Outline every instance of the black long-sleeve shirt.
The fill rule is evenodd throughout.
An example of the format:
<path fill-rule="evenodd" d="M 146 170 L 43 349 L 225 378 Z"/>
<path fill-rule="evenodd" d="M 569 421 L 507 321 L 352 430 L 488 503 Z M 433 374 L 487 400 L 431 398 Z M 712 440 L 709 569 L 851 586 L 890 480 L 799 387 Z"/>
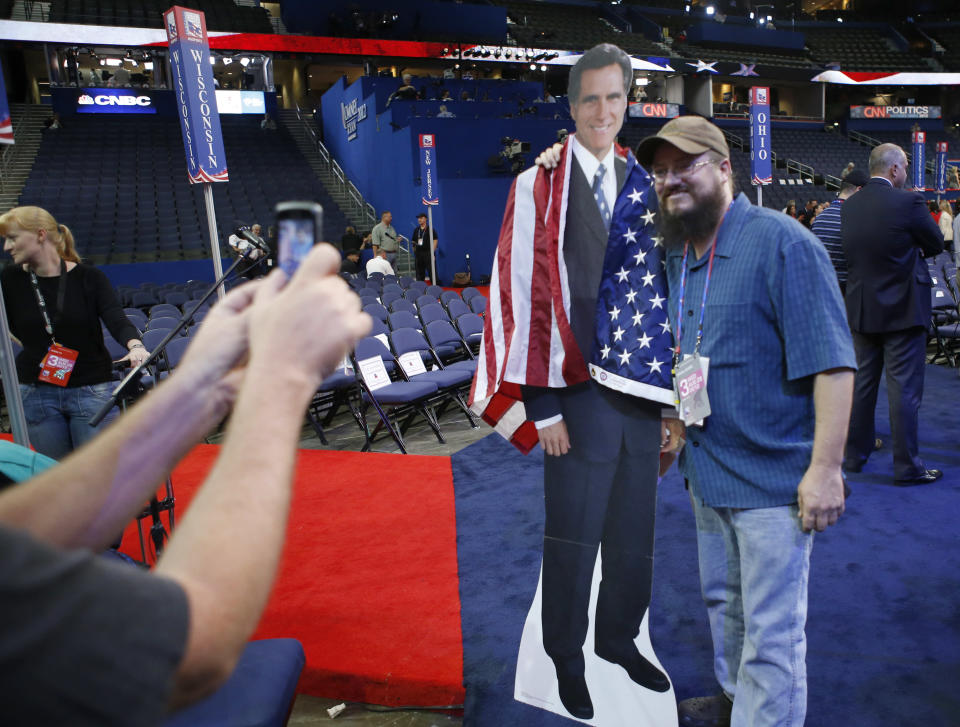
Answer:
<path fill-rule="evenodd" d="M 79 264 L 68 272 L 63 310 L 58 319 L 56 312 L 59 276 L 38 277 L 38 283 L 52 321 L 57 343 L 78 351 L 78 358 L 67 385 L 71 387 L 107 382 L 112 377 L 112 358 L 105 347 L 100 320 L 104 322 L 113 337 L 124 346 L 130 339 L 138 339 L 140 334 L 127 318 L 107 277 L 99 269 Z M 0 273 L 6 310 L 11 332 L 24 346 L 16 361 L 18 376 L 21 383 L 37 383 L 41 363 L 51 343 L 28 273 L 18 265 L 9 265 Z"/>

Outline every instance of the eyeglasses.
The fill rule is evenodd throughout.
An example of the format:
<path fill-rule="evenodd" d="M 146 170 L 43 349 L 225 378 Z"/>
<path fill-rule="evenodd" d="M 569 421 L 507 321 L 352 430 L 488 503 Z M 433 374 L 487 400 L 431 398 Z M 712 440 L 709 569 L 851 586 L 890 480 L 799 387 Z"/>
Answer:
<path fill-rule="evenodd" d="M 658 169 L 652 171 L 652 176 L 655 184 L 660 185 L 664 184 L 671 174 L 680 179 L 686 180 L 693 176 L 699 169 L 707 165 L 715 163 L 715 160 L 708 159 L 697 161 L 691 161 L 685 164 L 678 165 L 672 169 Z"/>

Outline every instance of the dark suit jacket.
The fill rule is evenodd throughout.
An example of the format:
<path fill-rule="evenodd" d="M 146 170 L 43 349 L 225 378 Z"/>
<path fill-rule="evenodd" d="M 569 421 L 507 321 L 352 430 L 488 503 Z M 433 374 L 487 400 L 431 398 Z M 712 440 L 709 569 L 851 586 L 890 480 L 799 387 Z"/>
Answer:
<path fill-rule="evenodd" d="M 930 319 L 932 282 L 923 256 L 933 256 L 943 250 L 944 242 L 940 230 L 929 214 L 925 200 L 919 193 L 896 189 L 882 179 L 875 178 L 845 202 L 841 209 L 841 230 L 843 246 L 848 265 L 846 303 L 849 325 L 854 332 L 876 333 L 902 330 L 918 326 L 928 327 Z"/>
<path fill-rule="evenodd" d="M 651 411 L 659 418 L 661 405 L 616 392 L 591 380 L 582 384 L 561 389 L 523 386 L 523 395 L 528 418 L 537 422 L 562 413 L 570 437 L 572 453 L 591 461 L 608 461 L 618 456 L 622 442 L 631 454 L 641 454 L 648 450 L 649 426 Z M 564 253 L 570 291 L 570 319 L 572 331 L 585 361 L 591 358 L 595 332 L 596 305 L 607 242 L 607 233 L 587 179 L 573 155 L 564 244 Z M 618 191 L 622 186 L 626 175 L 626 164 L 618 159 L 615 164 Z"/>

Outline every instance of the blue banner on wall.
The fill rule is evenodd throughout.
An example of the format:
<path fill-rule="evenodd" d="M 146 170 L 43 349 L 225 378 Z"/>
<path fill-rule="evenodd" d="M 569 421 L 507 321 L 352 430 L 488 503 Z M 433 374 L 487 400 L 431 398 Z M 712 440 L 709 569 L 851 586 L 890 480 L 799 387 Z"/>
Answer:
<path fill-rule="evenodd" d="M 921 191 L 925 189 L 925 131 L 914 131 L 912 136 L 913 144 L 912 184 L 915 189 Z"/>
<path fill-rule="evenodd" d="M 770 136 L 771 127 L 769 97 L 769 87 L 751 87 L 750 96 L 751 180 L 752 185 L 765 185 L 772 183 L 772 160 Z"/>
<path fill-rule="evenodd" d="M 423 192 L 422 201 L 423 205 L 432 206 L 439 205 L 439 198 L 437 172 L 436 143 L 436 137 L 432 134 L 420 134 L 419 139 L 421 170 L 421 180 Z"/>
<path fill-rule="evenodd" d="M 946 191 L 947 181 L 947 166 L 948 146 L 948 142 L 937 142 L 937 149 L 936 158 L 935 191 L 938 194 L 942 194 Z"/>
<path fill-rule="evenodd" d="M 174 90 L 176 96 L 187 161 L 189 181 L 193 183 L 228 181 L 227 166 L 215 96 L 215 89 L 203 12 L 175 6 L 164 13 L 165 23 L 169 44 L 169 53 Z"/>

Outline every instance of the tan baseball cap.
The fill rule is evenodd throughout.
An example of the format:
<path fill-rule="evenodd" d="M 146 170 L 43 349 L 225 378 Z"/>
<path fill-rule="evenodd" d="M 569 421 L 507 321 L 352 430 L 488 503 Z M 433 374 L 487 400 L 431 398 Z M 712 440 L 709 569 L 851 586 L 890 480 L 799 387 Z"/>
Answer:
<path fill-rule="evenodd" d="M 662 127 L 656 135 L 643 139 L 638 146 L 636 152 L 637 159 L 645 168 L 649 168 L 653 157 L 660 144 L 667 142 L 686 153 L 698 155 L 711 150 L 729 159 L 730 154 L 729 147 L 721 130 L 707 119 L 699 116 L 681 116 L 671 120 Z"/>

